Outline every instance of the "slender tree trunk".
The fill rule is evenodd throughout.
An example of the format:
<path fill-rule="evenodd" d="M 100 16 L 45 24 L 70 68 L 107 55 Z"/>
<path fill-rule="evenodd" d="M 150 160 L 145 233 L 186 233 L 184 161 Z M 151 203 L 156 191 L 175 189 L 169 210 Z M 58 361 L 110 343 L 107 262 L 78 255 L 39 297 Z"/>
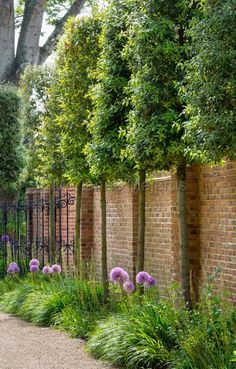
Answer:
<path fill-rule="evenodd" d="M 12 69 L 14 62 L 14 51 L 15 37 L 14 14 L 14 0 L 0 0 L 0 82 L 4 82 L 7 77 Z"/>
<path fill-rule="evenodd" d="M 190 278 L 189 253 L 188 247 L 187 232 L 187 223 L 186 200 L 186 161 L 183 157 L 179 162 L 177 169 L 178 196 L 179 223 L 179 237 L 181 256 L 181 279 L 183 292 L 186 300 L 191 306 Z"/>
<path fill-rule="evenodd" d="M 50 188 L 49 197 L 49 212 L 50 220 L 49 218 L 50 226 L 50 236 L 49 255 L 49 259 L 51 264 L 54 264 L 56 261 L 56 243 L 55 224 L 55 202 L 54 195 L 55 193 L 54 188 L 54 184 L 52 184 Z"/>
<path fill-rule="evenodd" d="M 146 177 L 146 173 L 144 170 L 140 170 L 139 175 L 139 214 L 138 235 L 138 239 L 137 268 L 137 272 L 145 270 L 144 269 L 145 249 L 145 193 Z"/>
<path fill-rule="evenodd" d="M 76 190 L 76 212 L 75 231 L 75 255 L 74 253 L 75 260 L 76 274 L 80 276 L 82 276 L 81 253 L 81 236 L 80 232 L 81 220 L 81 207 L 82 189 L 83 185 L 82 181 L 77 185 Z"/>
<path fill-rule="evenodd" d="M 108 280 L 108 276 L 107 255 L 107 244 L 106 223 L 106 183 L 105 179 L 102 179 L 100 185 L 100 195 L 101 215 L 101 236 L 102 256 L 102 279 L 104 290 L 104 296 L 105 302 L 107 302 L 109 295 Z"/>

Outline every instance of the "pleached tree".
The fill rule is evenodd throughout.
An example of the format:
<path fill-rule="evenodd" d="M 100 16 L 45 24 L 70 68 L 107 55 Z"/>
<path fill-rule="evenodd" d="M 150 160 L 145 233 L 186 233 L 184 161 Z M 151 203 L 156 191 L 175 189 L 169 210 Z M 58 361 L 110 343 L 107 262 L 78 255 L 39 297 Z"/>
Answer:
<path fill-rule="evenodd" d="M 91 183 L 91 178 L 89 172 L 89 168 L 84 151 L 84 147 L 90 139 L 90 135 L 87 128 L 87 121 L 92 108 L 91 98 L 88 94 L 89 89 L 94 83 L 94 70 L 96 70 L 97 63 L 100 50 L 98 41 L 100 36 L 101 26 L 101 16 L 94 10 L 93 15 L 84 17 L 78 20 L 72 19 L 67 22 L 65 29 L 65 33 L 60 42 L 56 53 L 55 76 L 56 83 L 52 87 L 53 92 L 52 97 L 56 94 L 58 103 L 60 107 L 59 113 L 55 118 L 55 123 L 59 130 L 60 134 L 60 141 L 59 146 L 62 153 L 65 165 L 64 167 L 63 176 L 65 183 L 76 186 L 76 215 L 75 238 L 75 257 L 76 271 L 80 271 L 81 250 L 80 235 L 80 221 L 82 190 L 83 183 Z"/>
<path fill-rule="evenodd" d="M 190 284 L 189 261 L 187 238 L 186 207 L 186 160 L 184 154 L 185 146 L 183 141 L 184 123 L 183 106 L 179 96 L 179 84 L 183 78 L 183 73 L 179 65 L 187 59 L 186 48 L 186 33 L 193 11 L 188 1 L 174 1 L 151 0 L 147 1 L 133 0 L 129 21 L 128 40 L 123 54 L 129 65 L 131 75 L 128 90 L 131 107 L 129 115 L 129 125 L 127 131 L 127 146 L 126 155 L 132 157 L 136 164 L 140 180 L 139 223 L 138 258 L 138 271 L 142 270 L 144 266 L 145 234 L 145 178 L 147 173 L 156 170 L 170 169 L 173 167 L 177 168 L 180 243 L 181 257 L 181 270 L 182 286 L 186 300 L 190 302 Z"/>
<path fill-rule="evenodd" d="M 102 259 L 102 276 L 104 288 L 107 298 L 108 294 L 107 248 L 106 227 L 106 186 L 107 182 L 112 182 L 119 179 L 124 179 L 129 180 L 132 176 L 132 167 L 128 159 L 121 161 L 121 152 L 125 144 L 125 139 L 121 133 L 126 125 L 126 117 L 128 109 L 125 103 L 125 90 L 130 76 L 126 61 L 122 59 L 122 52 L 124 45 L 126 39 L 124 33 L 126 29 L 126 20 L 128 8 L 127 2 L 123 0 L 122 1 L 110 0 L 104 15 L 100 45 L 102 50 L 98 65 L 98 71 L 96 75 L 97 83 L 91 91 L 91 95 L 93 103 L 93 110 L 91 118 L 89 122 L 89 128 L 91 135 L 91 141 L 87 146 L 86 152 L 90 167 L 91 174 L 95 177 L 100 185 L 101 211 L 101 237 Z"/>

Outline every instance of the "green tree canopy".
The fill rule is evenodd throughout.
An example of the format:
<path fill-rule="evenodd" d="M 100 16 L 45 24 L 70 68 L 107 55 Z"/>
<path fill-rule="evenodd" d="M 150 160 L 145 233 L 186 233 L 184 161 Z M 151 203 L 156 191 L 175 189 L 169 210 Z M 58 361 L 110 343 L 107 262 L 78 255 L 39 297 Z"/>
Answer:
<path fill-rule="evenodd" d="M 22 134 L 20 119 L 20 98 L 15 88 L 5 85 L 0 85 L 0 190 L 6 192 L 14 192 L 18 188 L 20 181 L 20 176 L 23 166 L 23 157 Z"/>
<path fill-rule="evenodd" d="M 131 77 L 128 88 L 128 92 L 131 105 L 129 116 L 129 126 L 127 131 L 128 149 L 125 154 L 132 156 L 138 169 L 153 171 L 157 169 L 167 169 L 176 164 L 184 151 L 184 145 L 182 141 L 183 131 L 183 125 L 182 104 L 178 95 L 178 83 L 183 79 L 183 74 L 178 65 L 186 58 L 185 32 L 188 18 L 191 12 L 188 2 L 182 1 L 150 1 L 132 0 L 133 7 L 130 16 L 130 24 L 127 43 L 124 52 L 124 57 L 128 61 L 131 73 Z"/>
<path fill-rule="evenodd" d="M 126 118 L 128 110 L 125 100 L 125 89 L 128 83 L 130 75 L 129 69 L 127 63 L 122 57 L 122 52 L 126 39 L 125 33 L 127 25 L 126 24 L 128 9 L 127 1 L 123 1 L 110 0 L 104 16 L 101 38 L 100 42 L 102 51 L 98 66 L 98 70 L 96 74 L 97 82 L 91 91 L 91 95 L 93 103 L 93 110 L 89 125 L 92 138 L 91 142 L 87 147 L 87 155 L 92 174 L 97 178 L 103 178 L 107 180 L 127 179 L 131 177 L 130 164 L 129 159 L 121 161 L 120 156 L 122 148 L 125 146 L 125 138 L 119 134 L 127 124 Z"/>
<path fill-rule="evenodd" d="M 89 174 L 89 167 L 84 152 L 84 148 L 90 138 L 90 135 L 87 128 L 88 119 L 92 109 L 91 96 L 87 93 L 95 81 L 94 72 L 96 70 L 98 59 L 100 53 L 99 40 L 101 29 L 101 16 L 94 11 L 93 16 L 84 17 L 77 20 L 72 19 L 66 24 L 65 33 L 58 47 L 55 68 L 55 76 L 56 82 L 53 86 L 53 90 L 57 90 L 58 101 L 60 108 L 60 113 L 55 117 L 56 123 L 60 128 L 61 133 L 60 148 L 63 154 L 65 162 L 65 171 L 64 176 L 66 180 L 73 184 L 77 184 L 80 181 L 86 182 L 90 181 Z"/>
<path fill-rule="evenodd" d="M 236 55 L 236 4 L 235 0 L 206 0 L 202 2 L 203 17 L 194 19 L 192 24 L 191 33 L 192 42 L 191 44 L 192 58 L 187 64 L 187 72 L 185 94 L 187 105 L 186 111 L 189 115 L 189 121 L 187 125 L 187 137 L 192 145 L 190 155 L 194 158 L 199 158 L 203 161 L 207 161 L 211 160 L 215 162 L 219 161 L 222 157 L 236 158 L 236 65 L 235 61 Z"/>
<path fill-rule="evenodd" d="M 23 138 L 25 150 L 25 165 L 23 178 L 23 182 L 26 187 L 33 187 L 40 184 L 40 180 L 41 174 L 39 173 L 40 161 L 40 157 L 39 152 L 41 137 L 42 122 L 45 112 L 48 95 L 47 91 L 52 82 L 52 73 L 51 69 L 45 66 L 28 66 L 21 77 L 20 82 L 19 91 L 22 101 Z"/>

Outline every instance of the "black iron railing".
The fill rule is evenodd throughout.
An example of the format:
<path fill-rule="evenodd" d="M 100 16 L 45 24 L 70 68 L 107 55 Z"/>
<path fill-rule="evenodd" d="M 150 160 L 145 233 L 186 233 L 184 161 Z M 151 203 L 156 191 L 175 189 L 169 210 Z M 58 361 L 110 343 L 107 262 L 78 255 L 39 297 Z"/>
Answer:
<path fill-rule="evenodd" d="M 5 273 L 7 264 L 12 261 L 20 262 L 29 260 L 34 257 L 38 259 L 42 265 L 50 264 L 52 260 L 51 250 L 50 227 L 50 206 L 48 193 L 42 199 L 40 193 L 28 195 L 26 200 L 0 203 L 0 264 L 1 274 Z M 70 208 L 75 205 L 75 197 L 71 195 L 68 190 L 62 194 L 60 189 L 55 192 L 54 202 L 55 222 L 54 226 L 55 230 L 54 241 L 56 245 L 56 262 L 60 263 L 65 268 L 73 264 L 74 244 L 74 234 L 73 227 Z"/>

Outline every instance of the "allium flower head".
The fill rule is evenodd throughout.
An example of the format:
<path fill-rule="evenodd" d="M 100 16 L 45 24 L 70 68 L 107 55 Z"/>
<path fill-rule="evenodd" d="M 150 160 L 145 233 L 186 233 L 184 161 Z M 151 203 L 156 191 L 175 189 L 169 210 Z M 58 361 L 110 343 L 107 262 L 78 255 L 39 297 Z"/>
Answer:
<path fill-rule="evenodd" d="M 147 282 L 148 282 L 150 275 L 146 272 L 144 271 L 142 271 L 138 273 L 136 277 L 136 282 L 139 284 L 143 284 Z"/>
<path fill-rule="evenodd" d="M 36 265 L 34 264 L 30 266 L 30 271 L 31 273 L 35 273 L 39 272 L 39 267 Z"/>
<path fill-rule="evenodd" d="M 127 272 L 122 268 L 118 267 L 111 269 L 109 276 L 111 281 L 115 283 L 121 283 L 123 284 L 129 280 L 129 276 Z"/>
<path fill-rule="evenodd" d="M 14 266 L 12 267 L 17 266 L 17 263 L 15 262 L 11 262 L 9 265 L 9 267 L 11 267 Z"/>
<path fill-rule="evenodd" d="M 33 266 L 34 265 L 38 266 L 39 268 L 39 264 L 40 264 L 38 259 L 32 259 L 29 263 L 29 267 Z"/>
<path fill-rule="evenodd" d="M 135 289 L 135 287 L 133 283 L 134 282 L 130 282 L 128 281 L 124 283 L 123 286 L 124 291 L 128 293 L 132 293 Z"/>
<path fill-rule="evenodd" d="M 148 281 L 144 282 L 144 286 L 145 288 L 149 288 L 155 286 L 157 283 L 156 279 L 149 275 Z"/>
<path fill-rule="evenodd" d="M 61 271 L 61 266 L 58 264 L 54 264 L 53 266 L 52 264 L 51 271 L 53 274 L 60 274 L 62 270 Z"/>
<path fill-rule="evenodd" d="M 20 272 L 20 269 L 18 265 L 16 264 L 18 263 L 13 262 L 9 264 L 7 271 L 8 274 L 15 274 Z"/>
<path fill-rule="evenodd" d="M 49 267 L 51 266 L 44 266 L 42 270 L 43 273 L 46 274 L 51 274 L 52 272 L 51 268 Z"/>
<path fill-rule="evenodd" d="M 8 235 L 7 234 L 3 234 L 1 237 L 1 241 L 4 242 L 9 242 L 10 239 Z"/>

